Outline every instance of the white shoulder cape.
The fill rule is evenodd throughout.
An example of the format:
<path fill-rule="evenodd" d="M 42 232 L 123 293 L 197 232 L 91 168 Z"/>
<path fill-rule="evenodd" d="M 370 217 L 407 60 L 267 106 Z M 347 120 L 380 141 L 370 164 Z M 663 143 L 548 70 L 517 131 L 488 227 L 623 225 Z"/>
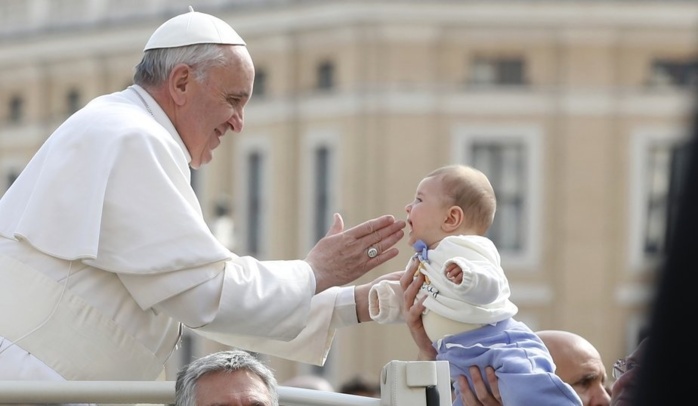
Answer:
<path fill-rule="evenodd" d="M 49 255 L 68 260 L 79 259 L 90 266 L 118 273 L 158 273 L 194 267 L 228 259 L 233 255 L 215 239 L 204 220 L 200 206 L 190 183 L 189 156 L 178 134 L 165 114 L 148 94 L 134 85 L 126 90 L 97 98 L 71 117 L 50 136 L 0 201 L 0 235 L 25 240 L 39 250 Z M 134 91 L 138 91 L 147 102 L 155 117 L 148 112 Z"/>

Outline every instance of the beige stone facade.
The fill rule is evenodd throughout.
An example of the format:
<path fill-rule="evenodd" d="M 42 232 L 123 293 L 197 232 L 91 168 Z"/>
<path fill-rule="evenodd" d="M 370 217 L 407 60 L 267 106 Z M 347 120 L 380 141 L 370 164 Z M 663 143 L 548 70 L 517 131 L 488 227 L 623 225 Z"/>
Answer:
<path fill-rule="evenodd" d="M 659 261 L 652 248 L 662 243 L 664 197 L 668 192 L 668 152 L 685 134 L 694 99 L 687 83 L 698 81 L 698 7 L 692 1 L 497 1 L 200 1 L 89 1 L 7 0 L 0 3 L 0 193 L 6 189 L 44 139 L 75 108 L 102 93 L 116 91 L 129 84 L 147 37 L 165 18 L 186 10 L 188 4 L 230 22 L 247 41 L 258 71 L 257 93 L 246 108 L 246 125 L 242 135 L 228 135 L 211 164 L 196 173 L 196 188 L 208 219 L 213 223 L 215 203 L 228 202 L 235 224 L 235 252 L 269 259 L 302 258 L 326 225 L 331 211 L 341 212 L 348 227 L 386 212 L 402 217 L 418 181 L 434 167 L 461 161 L 482 167 L 498 189 L 500 224 L 495 232 L 520 318 L 535 329 L 566 329 L 582 334 L 599 348 L 608 368 L 632 347 L 653 294 L 653 272 Z M 366 324 L 339 332 L 324 374 L 337 386 L 357 373 L 376 380 L 382 365 L 393 359 L 412 359 L 417 352 L 405 327 Z M 365 280 L 403 267 L 412 251 L 402 243 L 400 257 L 365 276 Z M 273 359 L 280 380 L 310 371 L 309 367 Z M 192 347 L 195 354 L 216 348 L 200 341 Z"/>

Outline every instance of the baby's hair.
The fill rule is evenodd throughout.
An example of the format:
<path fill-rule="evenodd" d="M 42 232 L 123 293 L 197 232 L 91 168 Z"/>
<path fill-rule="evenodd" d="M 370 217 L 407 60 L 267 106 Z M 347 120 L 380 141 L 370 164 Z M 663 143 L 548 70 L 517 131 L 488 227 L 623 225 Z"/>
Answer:
<path fill-rule="evenodd" d="M 480 171 L 472 167 L 464 165 L 449 165 L 437 169 L 428 174 L 427 177 L 440 177 L 443 184 L 445 193 L 452 199 L 454 204 L 462 208 L 467 221 L 479 234 L 484 235 L 492 224 L 496 210 L 496 199 L 493 188 L 485 175 Z"/>

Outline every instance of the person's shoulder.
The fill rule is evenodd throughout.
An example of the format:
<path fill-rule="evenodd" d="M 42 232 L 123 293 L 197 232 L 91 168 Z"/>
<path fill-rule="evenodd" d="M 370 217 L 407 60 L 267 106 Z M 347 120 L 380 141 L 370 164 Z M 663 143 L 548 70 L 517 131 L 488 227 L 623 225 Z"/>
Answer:
<path fill-rule="evenodd" d="M 150 128 L 155 126 L 159 126 L 157 122 L 151 114 L 141 106 L 135 103 L 127 95 L 126 90 L 104 95 L 97 97 L 88 103 L 83 109 L 89 117 L 93 117 L 101 122 L 115 124 L 117 128 L 129 129 L 130 128 Z"/>

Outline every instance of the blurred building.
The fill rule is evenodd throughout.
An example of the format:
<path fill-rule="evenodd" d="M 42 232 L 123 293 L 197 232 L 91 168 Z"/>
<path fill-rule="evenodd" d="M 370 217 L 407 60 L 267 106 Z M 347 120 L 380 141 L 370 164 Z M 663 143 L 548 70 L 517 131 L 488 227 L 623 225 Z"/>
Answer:
<path fill-rule="evenodd" d="M 660 262 L 671 217 L 672 172 L 681 164 L 681 145 L 693 107 L 690 89 L 698 80 L 698 5 L 693 1 L 389 1 L 60 0 L 4 0 L 0 2 L 0 193 L 6 190 L 45 138 L 68 116 L 98 94 L 120 90 L 129 84 L 147 38 L 166 19 L 187 10 L 188 4 L 230 22 L 246 40 L 257 69 L 255 93 L 247 109 L 244 133 L 226 137 L 213 162 L 195 173 L 193 182 L 208 220 L 214 225 L 217 203 L 231 195 L 228 209 L 235 221 L 235 252 L 265 259 L 300 259 L 329 228 L 333 211 L 341 212 L 348 226 L 387 212 L 402 217 L 420 179 L 437 166 L 458 162 L 474 165 L 489 175 L 498 196 L 498 214 L 490 235 L 501 250 L 504 268 L 511 282 L 513 300 L 521 310 L 517 317 L 535 329 L 567 329 L 583 335 L 598 347 L 608 367 L 633 347 L 653 294 L 654 271 Z M 318 369 L 273 358 L 280 381 L 301 373 L 322 373 L 335 385 L 357 374 L 376 380 L 382 366 L 392 359 L 412 360 L 417 352 L 404 325 L 378 326 L 371 323 L 340 331 L 326 367 Z M 217 346 L 188 335 L 170 368 Z M 399 258 L 362 278 L 362 282 L 404 267 L 412 251 L 404 244 Z"/>

